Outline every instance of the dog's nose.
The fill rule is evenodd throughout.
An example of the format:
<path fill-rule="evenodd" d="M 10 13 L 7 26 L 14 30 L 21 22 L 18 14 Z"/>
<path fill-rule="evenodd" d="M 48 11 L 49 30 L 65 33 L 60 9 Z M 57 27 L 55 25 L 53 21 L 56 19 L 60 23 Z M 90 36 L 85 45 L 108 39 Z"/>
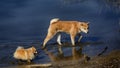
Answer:
<path fill-rule="evenodd" d="M 89 32 L 90 31 L 86 32 L 89 33 Z"/>

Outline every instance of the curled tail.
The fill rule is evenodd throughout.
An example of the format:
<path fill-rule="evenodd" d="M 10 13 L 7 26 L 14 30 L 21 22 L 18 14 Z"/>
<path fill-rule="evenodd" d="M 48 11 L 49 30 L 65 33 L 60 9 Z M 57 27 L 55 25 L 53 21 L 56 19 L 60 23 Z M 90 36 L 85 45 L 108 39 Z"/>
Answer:
<path fill-rule="evenodd" d="M 59 18 L 55 18 L 51 20 L 50 23 L 51 24 L 55 23 L 55 22 L 59 21 Z"/>
<path fill-rule="evenodd" d="M 25 48 L 21 46 L 18 46 L 16 50 L 23 49 Z"/>

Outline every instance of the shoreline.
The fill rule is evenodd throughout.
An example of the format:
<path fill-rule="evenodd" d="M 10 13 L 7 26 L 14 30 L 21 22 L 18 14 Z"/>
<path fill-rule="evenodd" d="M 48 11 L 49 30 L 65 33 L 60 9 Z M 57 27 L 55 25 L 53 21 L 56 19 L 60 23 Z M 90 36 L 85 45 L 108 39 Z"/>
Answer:
<path fill-rule="evenodd" d="M 38 67 L 43 68 L 41 67 L 50 68 L 89 68 L 87 67 L 92 68 L 97 68 L 95 67 L 100 68 L 119 68 L 120 66 L 119 62 L 120 64 L 120 50 L 115 50 L 113 51 L 112 51 L 106 55 L 104 55 L 92 57 L 91 56 L 90 60 L 87 61 L 84 59 L 77 60 L 71 61 L 72 60 L 68 61 L 54 62 L 44 64 L 40 64 L 26 65 L 21 65 L 6 67 L 2 67 L 5 68 L 40 68 Z"/>

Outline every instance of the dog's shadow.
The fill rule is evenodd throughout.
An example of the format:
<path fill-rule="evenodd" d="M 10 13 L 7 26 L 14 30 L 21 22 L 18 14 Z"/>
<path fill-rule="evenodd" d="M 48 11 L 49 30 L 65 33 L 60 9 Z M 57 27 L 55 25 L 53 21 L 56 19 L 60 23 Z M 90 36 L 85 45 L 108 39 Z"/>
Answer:
<path fill-rule="evenodd" d="M 69 49 L 69 53 L 71 53 L 71 55 L 68 55 L 66 51 L 65 53 L 63 49 L 61 46 L 58 46 L 57 51 L 57 55 L 56 52 L 51 52 L 50 50 L 46 49 L 44 49 L 44 51 L 49 57 L 52 63 L 56 63 L 55 64 L 60 62 L 60 63 L 64 61 L 69 61 L 70 60 L 75 61 L 81 59 L 83 60 L 81 61 L 89 61 L 90 59 L 91 58 L 86 55 L 82 53 L 82 47 L 70 47 L 69 45 L 70 51 Z"/>
<path fill-rule="evenodd" d="M 34 64 L 34 62 L 33 61 L 29 62 L 22 60 L 17 60 L 15 59 L 11 61 L 10 64 L 15 65 L 27 65 Z"/>

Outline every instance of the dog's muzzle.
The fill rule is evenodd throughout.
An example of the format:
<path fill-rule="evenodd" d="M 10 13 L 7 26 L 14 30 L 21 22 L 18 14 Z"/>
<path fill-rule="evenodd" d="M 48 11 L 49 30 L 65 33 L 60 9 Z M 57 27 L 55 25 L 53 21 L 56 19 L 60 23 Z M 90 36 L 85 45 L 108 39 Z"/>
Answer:
<path fill-rule="evenodd" d="M 89 33 L 89 31 L 86 32 Z"/>
<path fill-rule="evenodd" d="M 87 30 L 83 32 L 88 33 L 89 33 Z"/>
<path fill-rule="evenodd" d="M 37 54 L 37 50 L 34 54 L 36 57 L 38 53 Z"/>

